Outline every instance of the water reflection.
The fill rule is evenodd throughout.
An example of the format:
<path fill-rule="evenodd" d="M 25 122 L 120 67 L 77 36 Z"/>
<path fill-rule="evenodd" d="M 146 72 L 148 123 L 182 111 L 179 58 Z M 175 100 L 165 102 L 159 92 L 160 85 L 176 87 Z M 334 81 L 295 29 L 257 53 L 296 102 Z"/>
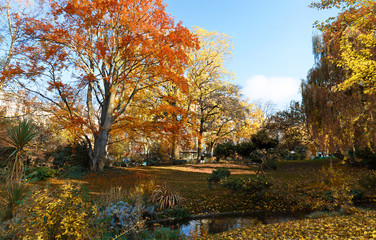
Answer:
<path fill-rule="evenodd" d="M 178 227 L 181 233 L 190 238 L 190 239 L 194 238 L 198 238 L 213 234 L 219 233 L 230 230 L 240 228 L 254 226 L 262 223 L 257 219 L 253 218 L 239 217 L 227 217 L 225 218 L 210 218 L 206 219 L 192 220 L 186 223 L 179 224 Z"/>

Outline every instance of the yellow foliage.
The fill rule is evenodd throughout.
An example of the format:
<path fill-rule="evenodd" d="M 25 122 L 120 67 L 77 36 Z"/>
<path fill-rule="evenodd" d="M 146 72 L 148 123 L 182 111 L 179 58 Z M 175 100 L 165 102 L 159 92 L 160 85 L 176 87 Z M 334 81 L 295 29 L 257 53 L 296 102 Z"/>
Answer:
<path fill-rule="evenodd" d="M 333 199 L 333 204 L 329 207 L 335 208 L 340 207 L 346 211 L 350 211 L 354 209 L 353 204 L 353 197 L 350 186 L 350 177 L 347 176 L 339 169 L 334 168 L 331 162 L 328 169 L 323 169 L 322 173 L 323 173 L 325 181 L 322 182 L 322 187 L 326 187 L 331 191 Z"/>
<path fill-rule="evenodd" d="M 271 224 L 249 228 L 245 228 L 231 231 L 219 234 L 206 238 L 207 239 L 289 239 L 374 239 L 376 236 L 376 211 L 360 211 L 355 214 L 347 216 L 326 217 L 317 219 L 308 219 L 296 221 L 291 221 L 275 224 Z"/>
<path fill-rule="evenodd" d="M 56 198 L 52 197 L 50 192 L 46 189 L 35 193 L 33 206 L 28 210 L 31 216 L 28 220 L 29 224 L 26 229 L 26 236 L 22 239 L 83 239 L 87 238 L 88 228 L 90 223 L 89 219 L 97 214 L 96 206 L 92 206 L 89 202 L 84 200 L 77 192 L 76 187 L 71 184 L 64 184 L 58 192 Z"/>
<path fill-rule="evenodd" d="M 345 0 L 340 1 L 326 0 L 322 4 L 330 5 L 334 2 L 346 5 L 349 9 L 340 13 L 334 22 L 322 26 L 324 33 L 324 37 L 330 51 L 338 52 L 329 57 L 339 66 L 344 69 L 347 73 L 343 82 L 342 82 L 335 87 L 336 90 L 347 90 L 355 86 L 360 86 L 366 94 L 373 94 L 376 90 L 376 61 L 375 57 L 376 49 L 376 39 L 375 35 L 376 27 L 375 23 L 376 18 L 374 13 L 376 9 L 376 2 L 368 0 L 359 1 Z M 335 45 L 339 43 L 338 47 Z"/>
<path fill-rule="evenodd" d="M 248 137 L 260 126 L 262 113 L 254 106 L 242 99 L 239 87 L 230 82 L 234 78 L 233 73 L 226 69 L 225 65 L 232 57 L 232 44 L 229 36 L 212 31 L 208 31 L 202 28 L 195 27 L 193 30 L 200 42 L 200 49 L 191 52 L 188 67 L 186 71 L 189 86 L 190 96 L 188 103 L 189 118 L 194 129 L 198 136 L 198 140 L 197 145 L 200 147 L 205 144 L 212 147 L 218 142 L 226 138 L 235 140 Z"/>

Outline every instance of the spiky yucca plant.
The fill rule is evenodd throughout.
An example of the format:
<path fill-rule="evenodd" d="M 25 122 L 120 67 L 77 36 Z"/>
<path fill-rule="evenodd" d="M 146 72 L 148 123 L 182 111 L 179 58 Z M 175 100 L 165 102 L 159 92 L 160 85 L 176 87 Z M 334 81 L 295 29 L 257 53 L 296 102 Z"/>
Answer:
<path fill-rule="evenodd" d="M 25 148 L 27 144 L 29 144 L 36 135 L 37 134 L 35 125 L 33 124 L 31 120 L 23 120 L 16 125 L 9 128 L 8 131 L 8 135 L 5 140 L 9 146 L 7 149 L 10 153 L 9 158 L 10 162 L 9 167 L 9 174 L 7 180 L 8 183 L 13 182 L 20 182 L 22 178 L 24 171 L 24 166 Z"/>
<path fill-rule="evenodd" d="M 3 221 L 8 220 L 13 218 L 14 212 L 17 206 L 21 205 L 24 200 L 27 196 L 29 189 L 27 185 L 17 182 L 12 182 L 8 183 L 5 188 L 0 199 L 0 202 L 2 206 L 1 213 L 0 222 Z"/>

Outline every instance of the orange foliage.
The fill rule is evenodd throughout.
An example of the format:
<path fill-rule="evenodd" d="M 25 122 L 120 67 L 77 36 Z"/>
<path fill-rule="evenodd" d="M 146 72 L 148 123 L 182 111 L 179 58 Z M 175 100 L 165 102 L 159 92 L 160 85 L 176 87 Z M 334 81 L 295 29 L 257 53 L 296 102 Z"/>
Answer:
<path fill-rule="evenodd" d="M 182 94 L 188 94 L 188 86 L 184 73 L 190 51 L 198 48 L 198 39 L 180 23 L 175 24 L 173 18 L 165 12 L 165 5 L 162 0 L 66 0 L 50 1 L 40 0 L 40 3 L 49 5 L 45 13 L 37 17 L 23 19 L 25 31 L 32 41 L 21 45 L 17 50 L 24 53 L 25 61 L 15 62 L 9 70 L 1 74 L 8 79 L 18 76 L 33 80 L 34 86 L 29 85 L 30 81 L 22 85 L 27 89 L 52 102 L 54 106 L 52 109 L 57 120 L 64 128 L 89 142 L 93 155 L 93 169 L 101 169 L 106 150 L 105 149 L 109 135 L 113 129 L 128 131 L 130 126 L 138 127 L 154 122 L 137 114 L 127 114 L 132 105 L 142 105 L 143 97 L 152 94 L 157 94 L 160 85 L 169 82 L 178 88 Z M 157 105 L 165 111 L 179 113 L 178 106 L 168 106 L 156 100 L 153 107 L 140 111 L 146 113 Z M 173 125 L 157 123 L 157 128 L 170 129 Z M 68 79 L 66 73 L 70 73 L 73 79 Z M 48 86 L 43 90 L 39 90 L 40 86 Z M 125 125 L 123 119 L 132 124 Z"/>

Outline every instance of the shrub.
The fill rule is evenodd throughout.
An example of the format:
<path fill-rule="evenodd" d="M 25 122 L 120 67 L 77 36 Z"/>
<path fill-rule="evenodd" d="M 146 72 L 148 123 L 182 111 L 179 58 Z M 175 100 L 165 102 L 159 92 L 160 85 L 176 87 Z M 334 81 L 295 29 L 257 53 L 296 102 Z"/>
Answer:
<path fill-rule="evenodd" d="M 239 155 L 245 158 L 249 158 L 251 153 L 255 150 L 255 147 L 253 143 L 251 142 L 241 142 L 243 143 L 239 143 L 236 147 L 236 150 Z"/>
<path fill-rule="evenodd" d="M 236 150 L 236 146 L 231 142 L 227 142 L 225 143 L 221 143 L 217 145 L 216 146 L 214 150 L 215 156 L 217 156 L 217 158 L 227 158 L 232 155 L 235 154 Z"/>
<path fill-rule="evenodd" d="M 164 240 L 171 240 L 184 239 L 179 230 L 174 230 L 170 228 L 166 227 L 158 227 L 153 231 L 147 230 L 143 231 L 133 238 L 136 238 L 134 239 L 151 240 L 157 239 Z"/>
<path fill-rule="evenodd" d="M 105 208 L 105 209 L 101 214 L 101 218 L 109 218 L 109 220 L 110 228 L 117 229 L 115 228 L 128 230 L 133 228 L 139 224 L 142 216 L 142 206 L 133 206 L 127 203 L 127 202 L 120 201 L 116 203 L 115 204 L 111 203 L 110 206 Z"/>
<path fill-rule="evenodd" d="M 179 206 L 178 207 L 170 208 L 172 209 L 167 209 L 163 210 L 161 217 L 164 218 L 185 218 L 190 216 L 191 215 L 188 210 Z"/>
<path fill-rule="evenodd" d="M 152 203 L 156 203 L 159 205 L 159 209 L 162 210 L 169 208 L 173 208 L 181 203 L 184 198 L 182 198 L 178 192 L 175 192 L 168 188 L 164 185 L 157 185 L 155 189 L 152 194 L 151 201 Z"/>
<path fill-rule="evenodd" d="M 136 199 L 141 196 L 144 202 L 145 202 L 149 201 L 156 187 L 155 182 L 154 180 L 142 180 L 136 182 L 134 187 L 130 189 L 129 193 L 129 197 L 127 200 L 128 202 L 132 202 L 132 200 Z"/>
<path fill-rule="evenodd" d="M 273 158 L 271 159 L 267 159 L 265 162 L 263 168 L 264 166 L 264 170 L 265 169 L 277 170 L 277 164 L 275 159 Z"/>
<path fill-rule="evenodd" d="M 110 206 L 112 203 L 116 203 L 121 201 L 125 201 L 129 196 L 129 191 L 121 187 L 117 187 L 113 186 L 108 190 L 103 192 L 101 192 L 101 201 L 102 205 L 106 206 Z"/>
<path fill-rule="evenodd" d="M 55 150 L 54 152 L 50 153 L 54 158 L 53 163 L 54 167 L 59 168 L 69 166 L 80 166 L 87 169 L 90 167 L 90 159 L 88 149 L 85 143 L 74 143 L 76 144 L 71 144 L 59 149 Z"/>
<path fill-rule="evenodd" d="M 350 180 L 348 175 L 347 175 L 338 168 L 334 168 L 331 162 L 329 168 L 321 170 L 323 177 L 324 181 L 322 183 L 323 187 L 330 187 L 330 194 L 332 197 L 332 203 L 329 209 L 344 208 L 352 208 L 354 195 L 351 191 L 350 184 Z"/>
<path fill-rule="evenodd" d="M 362 177 L 358 182 L 360 186 L 367 190 L 368 190 L 372 191 L 376 189 L 376 175 L 374 174 L 370 174 Z"/>
<path fill-rule="evenodd" d="M 221 185 L 227 188 L 232 190 L 241 191 L 251 194 L 263 195 L 268 188 L 273 185 L 264 177 L 262 176 L 258 176 L 253 178 L 253 177 L 242 179 L 237 177 L 235 178 L 228 178 L 221 181 Z"/>
<path fill-rule="evenodd" d="M 81 166 L 65 166 L 63 170 L 63 175 L 65 178 L 72 179 L 79 179 L 83 177 L 87 174 L 89 173 L 87 169 L 85 167 Z"/>
<path fill-rule="evenodd" d="M 212 182 L 216 183 L 220 182 L 221 179 L 228 178 L 230 176 L 230 172 L 229 169 L 225 168 L 218 168 L 217 170 L 213 170 L 213 171 L 209 176 L 207 179 L 209 182 L 209 183 L 213 183 Z"/>
<path fill-rule="evenodd" d="M 32 167 L 25 170 L 25 180 L 26 178 L 28 182 L 41 181 L 49 179 L 47 178 L 55 177 L 57 174 L 57 170 L 46 167 Z"/>
<path fill-rule="evenodd" d="M 365 148 L 361 149 L 357 149 L 354 151 L 349 151 L 348 153 L 347 162 L 351 165 L 355 166 L 364 165 L 371 169 L 376 169 L 376 153 L 375 153 L 369 148 Z"/>
<path fill-rule="evenodd" d="M 28 236 L 23 239 L 82 239 L 87 237 L 91 220 L 97 215 L 97 208 L 88 201 L 86 194 L 78 190 L 78 187 L 70 184 L 65 184 L 59 189 L 58 189 L 55 197 L 46 189 L 42 191 L 37 191 L 34 196 L 34 201 L 31 208 L 29 210 L 30 216 L 24 227 Z"/>
<path fill-rule="evenodd" d="M 170 160 L 169 157 L 169 150 L 165 144 L 158 143 L 154 143 L 151 147 L 148 157 L 148 161 L 152 162 L 152 164 L 156 165 L 164 162 L 168 162 Z"/>

